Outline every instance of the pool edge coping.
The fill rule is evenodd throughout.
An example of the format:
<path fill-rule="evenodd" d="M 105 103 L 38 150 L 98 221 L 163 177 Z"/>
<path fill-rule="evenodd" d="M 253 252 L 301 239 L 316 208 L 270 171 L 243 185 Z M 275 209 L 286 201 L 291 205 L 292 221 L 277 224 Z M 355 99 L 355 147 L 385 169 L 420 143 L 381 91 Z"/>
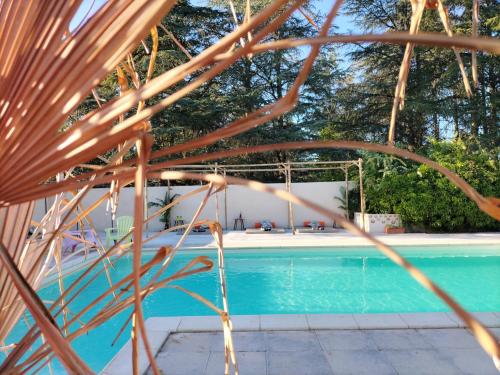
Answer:
<path fill-rule="evenodd" d="M 465 328 L 465 324 L 452 312 L 430 312 L 428 313 L 398 313 L 364 314 L 287 314 L 265 315 L 232 315 L 233 332 L 254 331 L 299 331 L 322 330 L 360 330 L 395 329 L 436 329 Z M 220 317 L 211 315 L 212 316 L 190 316 L 156 317 L 148 318 L 145 323 L 147 335 L 155 357 L 163 346 L 170 334 L 186 332 L 221 332 L 222 328 Z M 130 338 L 98 374 L 103 375 L 125 375 L 132 374 L 132 367 L 130 363 L 131 342 Z M 478 312 L 472 314 L 488 328 L 500 328 L 500 312 Z M 139 348 L 139 374 L 144 374 L 150 366 L 142 342 Z"/>

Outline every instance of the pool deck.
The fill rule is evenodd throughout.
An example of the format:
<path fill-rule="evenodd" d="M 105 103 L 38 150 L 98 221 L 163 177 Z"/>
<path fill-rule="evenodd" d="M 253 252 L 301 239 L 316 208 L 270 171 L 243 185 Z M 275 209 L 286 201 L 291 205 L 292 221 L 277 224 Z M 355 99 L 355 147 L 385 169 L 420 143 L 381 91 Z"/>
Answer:
<path fill-rule="evenodd" d="M 382 331 L 348 331 L 336 332 L 320 330 L 307 331 L 253 332 L 235 332 L 234 338 L 240 375 L 282 375 L 385 374 L 479 374 L 483 375 L 498 374 L 491 360 L 476 346 L 468 333 L 458 329 L 446 329 L 444 330 L 424 330 L 410 331 L 404 330 Z M 223 337 L 221 333 L 178 333 L 170 335 L 157 356 L 157 361 L 160 368 L 165 374 L 176 375 L 219 375 L 224 373 Z M 150 370 L 146 374 L 153 374 Z"/>
<path fill-rule="evenodd" d="M 492 361 L 479 346 L 473 337 L 456 316 L 450 313 L 420 313 L 416 314 L 252 315 L 232 317 L 234 345 L 241 375 L 285 375 L 378 374 L 499 374 Z M 219 318 L 214 316 L 194 317 L 160 317 L 147 319 L 146 324 L 149 340 L 160 368 L 166 375 L 207 375 L 224 373 L 223 335 Z M 130 340 L 102 371 L 102 375 L 131 375 L 131 345 Z M 500 338 L 500 313 L 477 313 L 476 317 L 487 326 L 494 335 Z M 141 347 L 139 361 L 141 374 L 151 374 L 145 352 Z"/>
<path fill-rule="evenodd" d="M 294 235 L 290 232 L 271 234 L 249 234 L 239 231 L 229 231 L 223 233 L 224 248 L 267 247 L 325 247 L 329 246 L 338 247 L 367 246 L 372 244 L 365 239 L 355 236 L 343 229 L 337 229 L 332 233 L 307 233 Z M 500 245 L 500 233 L 496 232 L 488 233 L 465 233 L 443 234 L 410 233 L 404 234 L 375 234 L 376 238 L 389 245 L 396 246 L 455 245 Z M 205 248 L 215 247 L 215 243 L 211 234 L 195 234 L 187 237 L 184 247 Z M 161 236 L 145 244 L 145 248 L 156 248 L 160 246 L 175 245 L 181 236 L 172 232 Z M 156 234 L 152 232 L 149 236 Z"/>

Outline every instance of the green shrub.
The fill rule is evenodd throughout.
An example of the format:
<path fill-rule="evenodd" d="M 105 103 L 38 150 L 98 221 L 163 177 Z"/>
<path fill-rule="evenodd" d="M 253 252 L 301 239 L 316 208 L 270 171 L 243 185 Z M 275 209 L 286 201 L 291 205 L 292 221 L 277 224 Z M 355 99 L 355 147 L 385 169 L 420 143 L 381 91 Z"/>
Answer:
<path fill-rule="evenodd" d="M 389 156 L 368 154 L 365 163 L 365 190 L 368 213 L 399 213 L 404 223 L 408 226 L 427 231 L 454 232 L 499 230 L 500 226 L 497 221 L 480 211 L 474 203 L 445 177 L 425 165 L 418 165 Z M 422 151 L 428 157 L 458 174 L 484 196 L 500 196 L 500 188 L 498 150 L 488 151 L 475 141 L 433 141 Z"/>

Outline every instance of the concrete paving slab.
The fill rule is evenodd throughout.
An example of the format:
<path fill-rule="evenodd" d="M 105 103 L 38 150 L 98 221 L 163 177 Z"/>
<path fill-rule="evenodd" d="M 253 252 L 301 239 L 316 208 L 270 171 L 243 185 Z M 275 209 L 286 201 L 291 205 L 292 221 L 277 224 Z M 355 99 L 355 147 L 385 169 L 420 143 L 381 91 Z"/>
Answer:
<path fill-rule="evenodd" d="M 256 315 L 231 315 L 231 320 L 233 324 L 233 331 L 258 331 L 260 328 L 260 316 Z"/>
<path fill-rule="evenodd" d="M 397 375 L 396 371 L 383 353 L 376 350 L 364 350 L 360 351 L 356 350 L 335 350 L 337 351 L 327 352 L 326 355 L 333 372 L 336 375 L 371 375 L 376 374 L 393 375 L 391 374 Z"/>
<path fill-rule="evenodd" d="M 248 351 L 244 352 L 239 352 L 237 358 L 240 375 L 267 375 L 266 353 L 264 351 L 260 352 L 251 352 Z M 225 364 L 225 357 L 223 352 L 211 352 L 204 375 L 219 375 L 224 374 Z"/>
<path fill-rule="evenodd" d="M 344 330 L 340 331 L 317 331 L 316 334 L 324 351 L 345 350 L 376 350 L 377 348 L 375 343 L 372 339 L 367 331 L 355 330 Z"/>
<path fill-rule="evenodd" d="M 267 352 L 267 357 L 268 375 L 333 375 L 331 368 L 323 352 L 316 350 L 310 350 L 306 351 L 294 352 L 292 356 L 290 352 Z"/>
<path fill-rule="evenodd" d="M 129 340 L 108 364 L 101 373 L 103 375 L 133 375 L 132 364 L 132 342 Z M 148 334 L 148 339 L 153 353 L 157 353 L 162 347 L 170 333 L 166 331 L 150 331 Z M 139 356 L 138 361 L 140 373 L 144 373 L 149 366 L 149 361 L 142 340 L 139 340 Z"/>
<path fill-rule="evenodd" d="M 352 314 L 308 314 L 306 317 L 310 329 L 358 329 L 359 327 Z"/>
<path fill-rule="evenodd" d="M 429 342 L 432 346 L 438 349 L 447 348 L 447 349 L 456 348 L 478 348 L 479 345 L 472 335 L 465 329 L 456 329 L 420 329 L 416 331 L 423 336 L 425 340 Z"/>
<path fill-rule="evenodd" d="M 451 362 L 448 358 L 444 356 L 442 352 L 430 349 L 423 350 L 386 350 L 385 354 L 389 362 L 397 372 L 399 375 L 455 375 L 462 374 L 462 371 Z"/>
<path fill-rule="evenodd" d="M 471 314 L 482 323 L 488 327 L 500 327 L 500 313 L 496 312 L 476 312 Z M 465 323 L 453 312 L 449 312 L 445 314 L 447 314 L 451 319 L 457 323 L 458 327 L 466 327 Z"/>
<path fill-rule="evenodd" d="M 495 335 L 498 340 L 496 341 L 500 342 L 500 328 L 490 328 L 490 331 Z"/>
<path fill-rule="evenodd" d="M 171 335 L 167 341 L 165 345 L 164 351 L 171 353 L 188 352 L 209 352 L 214 344 L 216 337 L 216 333 L 212 332 L 201 332 L 194 334 L 180 332 L 182 333 L 176 333 Z"/>
<path fill-rule="evenodd" d="M 311 329 L 310 325 L 300 324 L 301 330 L 283 330 L 283 324 L 275 319 L 278 330 L 257 329 L 254 319 L 253 330 L 233 332 L 234 347 L 241 374 L 291 375 L 296 374 L 387 374 L 471 374 L 486 375 L 498 373 L 491 360 L 479 346 L 471 334 L 463 328 L 418 329 Z M 151 319 L 147 321 L 148 335 L 160 367 L 167 374 L 181 375 L 222 373 L 224 364 L 224 341 L 222 332 L 217 329 L 211 330 L 215 323 L 214 319 L 199 319 L 203 324 L 191 324 L 195 317 L 188 317 L 185 324 L 186 332 L 181 331 L 183 316 L 176 331 L 161 330 L 176 324 L 174 320 Z M 131 374 L 131 344 L 129 341 L 109 364 L 101 374 L 106 375 L 122 375 Z M 149 365 L 142 347 L 140 353 L 140 370 L 144 374 Z M 500 328 L 490 328 L 491 332 L 500 338 Z M 201 331 L 190 331 L 196 326 Z M 303 321 L 309 322 L 303 314 Z M 321 318 L 329 320 L 328 315 Z"/>
<path fill-rule="evenodd" d="M 407 323 L 409 327 L 416 328 L 441 328 L 445 327 L 454 328 L 458 328 L 459 326 L 457 321 L 444 312 L 434 312 L 430 313 L 408 313 L 400 314 L 400 317 Z"/>
<path fill-rule="evenodd" d="M 489 312 L 476 312 L 478 313 L 473 313 L 473 316 L 479 320 L 480 322 L 489 327 L 500 327 L 500 315 L 499 313 Z"/>
<path fill-rule="evenodd" d="M 379 350 L 390 349 L 424 349 L 429 347 L 429 343 L 415 330 L 411 329 L 404 329 L 400 330 L 370 330 L 367 335 L 372 339 Z"/>
<path fill-rule="evenodd" d="M 146 329 L 149 331 L 166 331 L 175 332 L 178 328 L 182 317 L 153 317 L 147 319 L 145 323 Z"/>
<path fill-rule="evenodd" d="M 212 331 L 222 331 L 222 326 L 221 319 L 217 316 L 183 316 L 179 325 L 178 330 L 184 332 Z"/>
<path fill-rule="evenodd" d="M 343 247 L 372 245 L 366 239 L 355 236 L 342 229 L 338 229 L 333 233 L 298 234 L 294 235 L 289 231 L 285 233 L 261 234 L 248 234 L 238 231 L 224 231 L 224 245 L 225 249 L 234 248 L 265 247 L 273 247 L 277 248 L 286 247 L 320 246 Z M 452 245 L 456 244 L 491 245 L 497 245 L 500 241 L 500 233 L 466 233 L 444 234 L 408 233 L 395 236 L 381 233 L 376 233 L 375 238 L 391 246 L 413 245 L 418 244 L 422 246 L 429 245 Z M 216 247 L 213 237 L 209 235 L 188 236 L 184 245 L 185 248 L 191 247 L 202 248 L 212 248 Z M 178 240 L 178 234 L 164 234 L 146 244 L 148 248 L 157 249 L 161 246 L 170 245 L 175 245 Z M 155 234 L 150 232 L 146 237 Z"/>
<path fill-rule="evenodd" d="M 313 332 L 305 331 L 299 332 L 266 332 L 265 336 L 266 346 L 266 351 L 279 352 L 296 352 L 312 350 L 321 351 L 321 347 L 317 337 Z"/>
<path fill-rule="evenodd" d="M 466 327 L 466 326 L 465 322 L 461 319 L 453 312 L 446 312 L 447 316 L 451 319 L 457 324 L 458 328 L 462 328 Z M 423 327 L 419 327 L 417 328 L 421 328 Z"/>
<path fill-rule="evenodd" d="M 399 314 L 353 314 L 353 316 L 360 329 L 390 328 L 408 328 L 409 326 L 401 317 Z"/>
<path fill-rule="evenodd" d="M 164 374 L 175 375 L 197 375 L 204 374 L 209 360 L 210 352 L 161 352 L 156 356 L 158 367 L 162 370 Z M 150 368 L 147 375 L 153 375 Z"/>
<path fill-rule="evenodd" d="M 339 330 L 234 332 L 233 336 L 240 374 L 291 375 L 323 375 L 368 374 L 372 375 L 403 374 L 419 375 L 476 374 L 484 375 L 495 374 L 496 370 L 490 358 L 478 346 L 470 348 L 472 336 L 464 329 L 403 329 L 399 330 Z M 171 334 L 157 355 L 159 367 L 166 373 L 176 375 L 204 374 L 209 375 L 223 373 L 224 367 L 223 336 L 221 332 L 189 332 Z M 451 344 L 451 340 L 458 340 L 460 344 Z M 449 346 L 466 346 L 462 348 L 454 348 Z"/>
<path fill-rule="evenodd" d="M 241 352 L 262 352 L 266 351 L 265 333 L 261 332 L 257 332 L 233 332 L 232 336 L 233 340 L 233 344 L 236 351 Z M 212 342 L 211 351 L 224 352 L 224 337 L 222 333 L 218 333 L 213 337 L 215 338 Z"/>
<path fill-rule="evenodd" d="M 262 330 L 308 330 L 309 328 L 305 315 L 292 314 L 284 315 L 264 315 L 260 316 L 260 326 Z"/>
<path fill-rule="evenodd" d="M 475 349 L 448 349 L 443 351 L 443 355 L 451 361 L 456 367 L 460 369 L 463 373 L 473 375 L 479 374 L 484 375 L 498 375 L 499 371 L 496 369 L 492 360 L 482 349 L 479 348 Z"/>

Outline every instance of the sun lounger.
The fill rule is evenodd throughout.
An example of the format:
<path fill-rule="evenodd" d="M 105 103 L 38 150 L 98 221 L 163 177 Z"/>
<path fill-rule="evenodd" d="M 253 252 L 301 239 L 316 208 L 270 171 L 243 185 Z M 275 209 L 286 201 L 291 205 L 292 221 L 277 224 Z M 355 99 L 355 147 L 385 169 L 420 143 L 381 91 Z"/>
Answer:
<path fill-rule="evenodd" d="M 334 233 L 336 229 L 332 228 L 315 229 L 309 228 L 311 227 L 307 228 L 305 227 L 303 228 L 297 228 L 296 227 L 295 232 L 300 234 L 311 233 Z"/>
<path fill-rule="evenodd" d="M 206 225 L 195 225 L 189 234 L 192 235 L 209 235 L 211 234 L 208 226 Z M 177 232 L 177 234 L 182 235 L 185 231 L 184 227 L 179 230 L 175 232 Z"/>
<path fill-rule="evenodd" d="M 245 230 L 245 233 L 250 234 L 268 234 L 285 233 L 285 229 L 281 228 L 274 228 L 268 231 L 266 231 L 259 229 L 251 228 L 249 228 Z"/>
<path fill-rule="evenodd" d="M 256 222 L 254 228 L 250 228 L 246 229 L 246 233 L 249 234 L 268 234 L 279 233 L 283 233 L 286 231 L 282 228 L 277 228 L 275 222 L 273 222 L 269 220 L 263 220 L 260 222 Z"/>
<path fill-rule="evenodd" d="M 63 251 L 69 250 L 72 252 L 74 252 L 77 246 L 82 244 L 87 247 L 97 248 L 98 244 L 93 230 L 73 230 L 69 231 L 65 231 L 63 237 L 62 247 Z"/>
<path fill-rule="evenodd" d="M 314 220 L 310 221 L 304 221 L 303 225 L 305 226 L 302 228 L 296 228 L 295 232 L 298 233 L 330 233 L 335 232 L 333 228 L 326 227 L 326 223 L 323 221 L 319 221 Z"/>

